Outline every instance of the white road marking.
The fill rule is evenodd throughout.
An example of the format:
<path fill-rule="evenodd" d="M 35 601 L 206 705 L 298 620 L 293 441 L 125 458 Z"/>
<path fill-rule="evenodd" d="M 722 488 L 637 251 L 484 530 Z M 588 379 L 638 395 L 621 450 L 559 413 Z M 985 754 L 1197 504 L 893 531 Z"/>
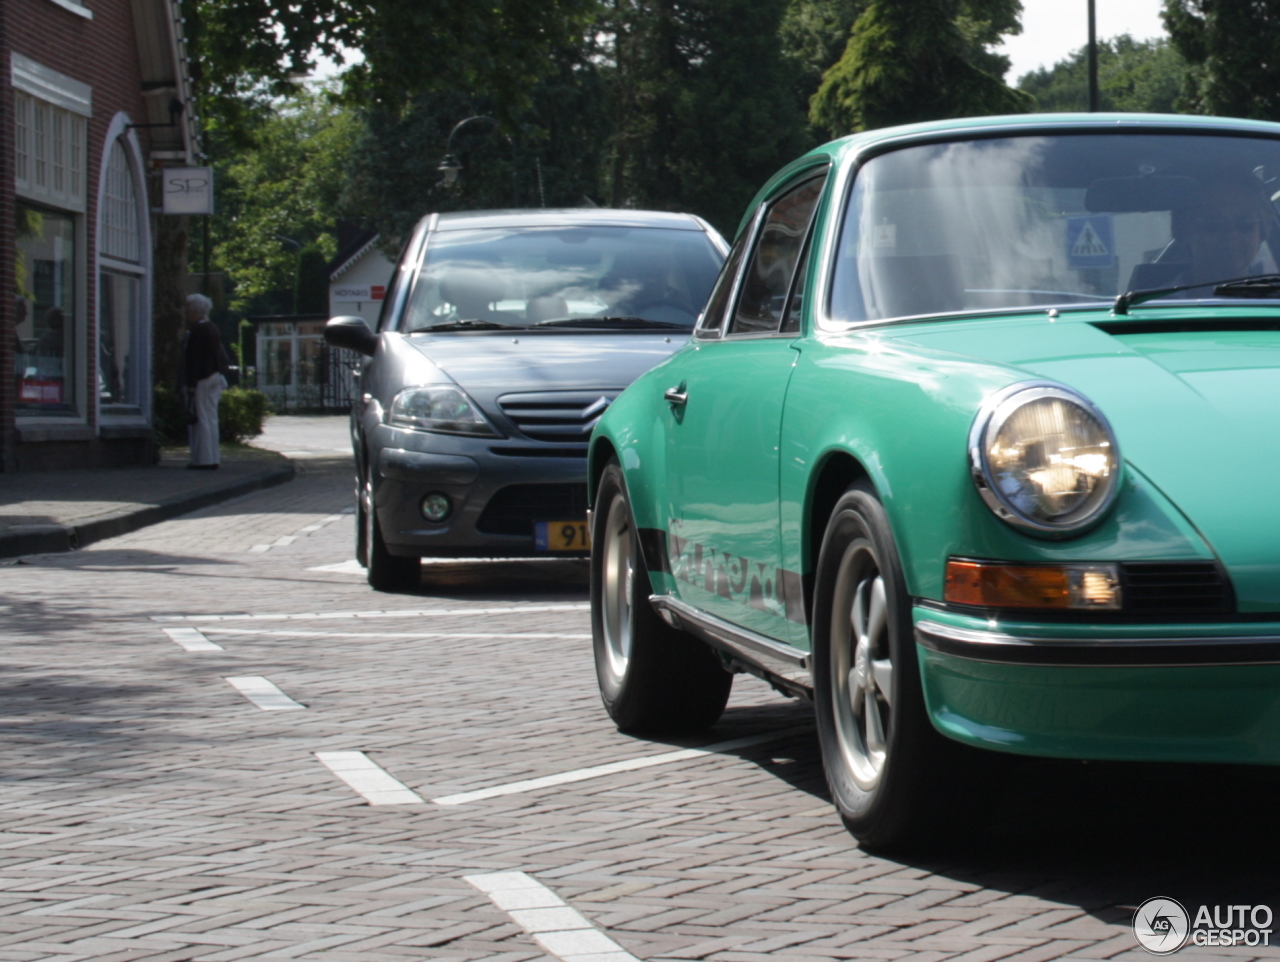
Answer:
<path fill-rule="evenodd" d="M 305 709 L 306 706 L 293 700 L 266 678 L 261 676 L 225 677 L 227 682 L 239 691 L 252 703 L 263 711 L 284 711 Z"/>
<path fill-rule="evenodd" d="M 152 621 L 163 623 L 199 622 L 204 623 L 248 621 L 293 621 L 415 618 L 445 616 L 493 614 L 517 614 L 577 611 L 587 612 L 590 607 L 588 603 L 558 603 L 554 604 L 476 608 L 422 609 L 293 613 L 258 613 L 183 615 L 150 615 Z"/>
<path fill-rule="evenodd" d="M 463 639 L 587 640 L 591 640 L 592 635 L 585 633 L 572 634 L 559 632 L 459 632 L 453 633 L 431 632 L 326 632 L 302 629 L 294 630 L 264 630 L 228 628 L 205 626 L 204 631 L 209 634 L 262 637 L 291 637 L 390 640 L 415 639 L 420 640 Z"/>
<path fill-rule="evenodd" d="M 500 909 L 504 911 L 548 953 L 566 962 L 640 962 L 636 958 L 598 929 L 576 910 L 569 906 L 551 890 L 525 872 L 504 872 L 467 876 L 463 879 L 487 896 Z"/>
<path fill-rule="evenodd" d="M 295 542 L 300 536 L 317 531 L 349 515 L 354 509 L 327 516 L 320 521 L 304 527 L 300 529 L 293 534 L 279 537 L 272 543 L 255 545 L 249 549 L 250 553 L 264 553 L 275 547 L 287 546 Z"/>
<path fill-rule="evenodd" d="M 355 559 L 351 559 L 340 563 L 319 566 L 307 568 L 306 570 L 350 575 L 363 577 L 365 574 L 365 568 Z"/>
<path fill-rule="evenodd" d="M 198 630 L 194 628 L 162 628 L 166 635 L 185 650 L 189 652 L 208 651 L 221 651 L 222 647 L 210 641 Z"/>
<path fill-rule="evenodd" d="M 399 805 L 424 803 L 424 799 L 394 778 L 360 751 L 340 751 L 336 752 L 315 752 L 317 759 L 372 805 Z"/>
<path fill-rule="evenodd" d="M 592 779 L 608 775 L 662 765 L 721 753 L 781 739 L 808 729 L 799 727 L 794 727 L 764 734 L 730 740 L 705 746 L 630 759 L 555 774 L 432 799 L 433 803 L 443 806 L 453 806 L 494 797 L 503 796 Z"/>

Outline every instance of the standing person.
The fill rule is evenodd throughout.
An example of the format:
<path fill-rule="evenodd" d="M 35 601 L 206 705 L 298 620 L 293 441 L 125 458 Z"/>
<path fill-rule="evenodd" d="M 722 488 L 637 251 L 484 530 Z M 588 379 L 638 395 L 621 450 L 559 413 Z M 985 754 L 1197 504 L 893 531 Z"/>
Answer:
<path fill-rule="evenodd" d="M 213 301 L 200 294 L 190 294 L 186 300 L 186 321 L 188 332 L 184 350 L 183 378 L 189 416 L 189 441 L 191 460 L 187 467 L 191 469 L 217 469 L 220 462 L 218 408 L 221 392 L 227 385 L 224 374 L 229 371 L 229 362 L 216 326 L 208 319 Z"/>

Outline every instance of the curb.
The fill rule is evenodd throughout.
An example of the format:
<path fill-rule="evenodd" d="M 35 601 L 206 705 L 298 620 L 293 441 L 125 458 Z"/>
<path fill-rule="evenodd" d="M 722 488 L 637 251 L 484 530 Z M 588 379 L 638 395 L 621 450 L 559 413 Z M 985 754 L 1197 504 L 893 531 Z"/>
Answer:
<path fill-rule="evenodd" d="M 0 558 L 71 551 L 97 541 L 121 535 L 258 490 L 280 485 L 292 480 L 297 472 L 290 462 L 278 468 L 212 489 L 174 497 L 153 505 L 126 509 L 78 524 L 71 525 L 51 524 L 31 526 L 20 532 L 0 535 Z"/>

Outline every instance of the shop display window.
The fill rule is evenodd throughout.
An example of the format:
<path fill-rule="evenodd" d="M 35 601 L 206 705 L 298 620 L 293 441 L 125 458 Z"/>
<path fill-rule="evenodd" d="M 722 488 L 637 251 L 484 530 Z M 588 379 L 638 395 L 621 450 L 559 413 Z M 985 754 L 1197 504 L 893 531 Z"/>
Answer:
<path fill-rule="evenodd" d="M 75 346 L 83 328 L 76 314 L 76 253 L 74 216 L 17 204 L 15 278 L 17 295 L 16 372 L 19 414 L 75 414 Z"/>

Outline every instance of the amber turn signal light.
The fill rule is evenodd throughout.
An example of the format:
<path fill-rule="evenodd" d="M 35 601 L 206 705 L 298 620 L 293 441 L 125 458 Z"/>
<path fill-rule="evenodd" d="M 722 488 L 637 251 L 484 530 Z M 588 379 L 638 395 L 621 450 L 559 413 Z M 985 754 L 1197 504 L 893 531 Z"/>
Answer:
<path fill-rule="evenodd" d="M 1117 566 L 1107 564 L 1032 565 L 950 559 L 946 567 L 944 597 L 946 602 L 981 607 L 1075 610 L 1084 609 L 1119 610 L 1122 602 Z"/>

